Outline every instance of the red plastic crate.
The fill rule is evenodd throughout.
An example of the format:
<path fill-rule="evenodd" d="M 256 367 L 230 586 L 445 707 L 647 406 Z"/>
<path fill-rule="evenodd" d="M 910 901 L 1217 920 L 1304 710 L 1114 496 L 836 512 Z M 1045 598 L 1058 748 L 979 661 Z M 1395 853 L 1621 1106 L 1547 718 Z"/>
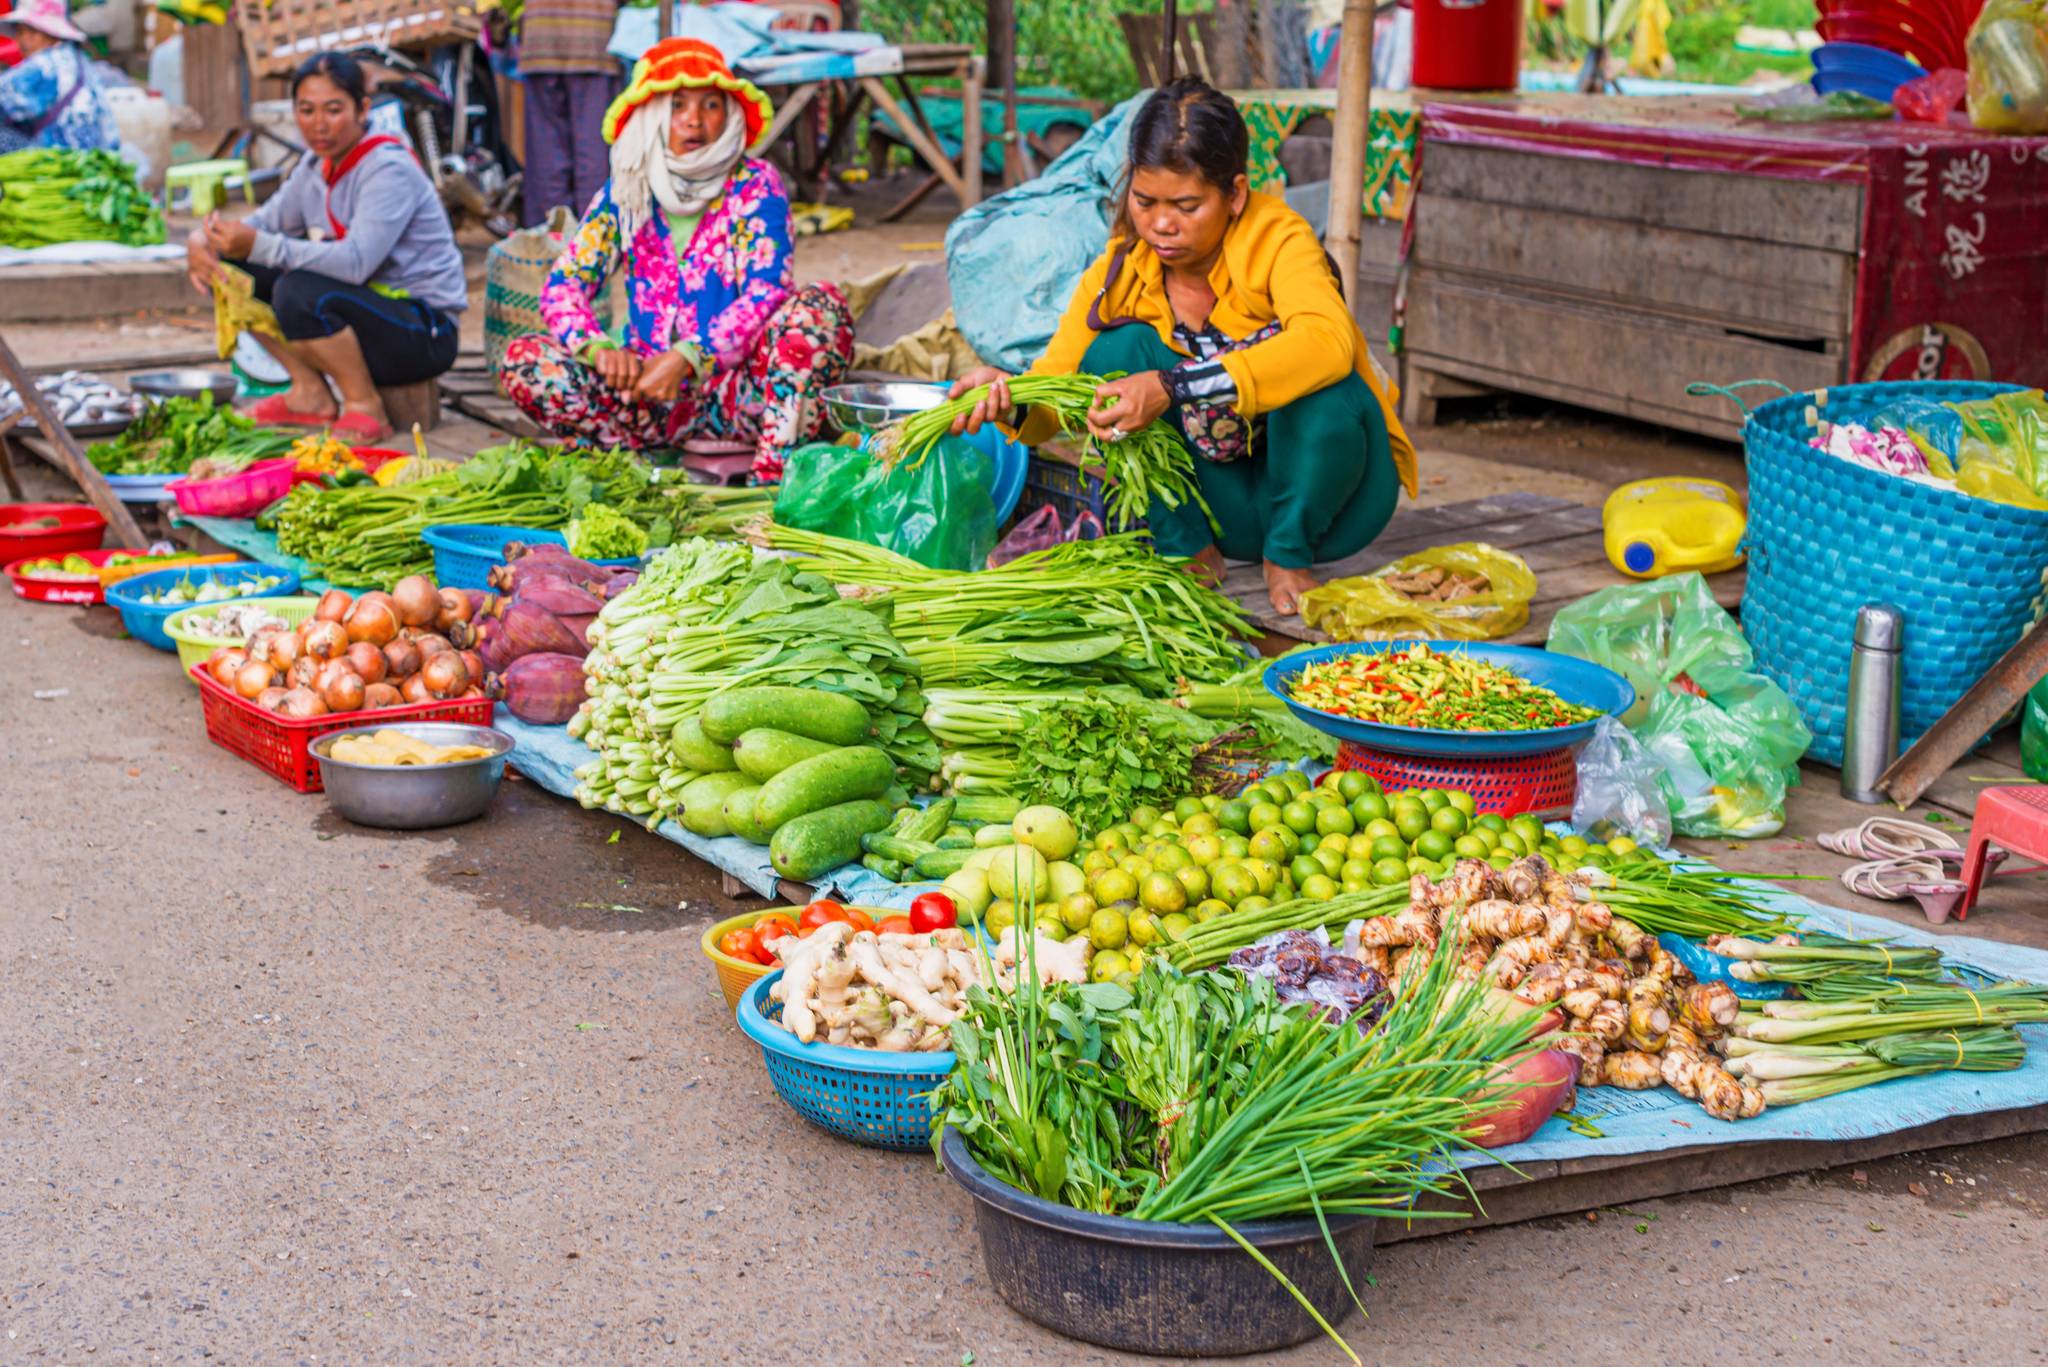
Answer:
<path fill-rule="evenodd" d="M 1352 770 L 1368 773 L 1390 792 L 1402 788 L 1459 788 L 1472 793 L 1478 812 L 1511 816 L 1529 812 L 1544 816 L 1567 814 L 1573 805 L 1576 783 L 1576 760 L 1569 747 L 1528 756 L 1466 759 L 1415 756 L 1382 751 L 1347 741 L 1340 744 L 1335 763 L 1337 771 Z"/>
<path fill-rule="evenodd" d="M 434 721 L 490 726 L 495 703 L 489 698 L 454 700 L 296 719 L 263 710 L 215 681 L 201 665 L 189 671 L 200 688 L 207 734 L 211 740 L 302 792 L 321 792 L 324 788 L 317 758 L 310 753 L 310 744 L 321 735 L 371 724 L 394 724 L 412 721 Z"/>

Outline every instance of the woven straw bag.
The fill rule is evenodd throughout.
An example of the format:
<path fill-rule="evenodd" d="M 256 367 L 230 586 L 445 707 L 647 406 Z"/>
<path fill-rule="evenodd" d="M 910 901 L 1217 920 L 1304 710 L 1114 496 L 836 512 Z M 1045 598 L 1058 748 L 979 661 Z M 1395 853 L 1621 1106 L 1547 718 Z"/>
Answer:
<path fill-rule="evenodd" d="M 540 312 L 540 293 L 567 241 L 578 227 L 578 219 L 567 207 L 557 206 L 543 225 L 519 230 L 493 246 L 487 255 L 484 309 L 484 348 L 488 366 L 495 382 L 507 347 L 515 337 L 546 330 Z M 600 327 L 610 326 L 610 295 L 593 301 Z"/>

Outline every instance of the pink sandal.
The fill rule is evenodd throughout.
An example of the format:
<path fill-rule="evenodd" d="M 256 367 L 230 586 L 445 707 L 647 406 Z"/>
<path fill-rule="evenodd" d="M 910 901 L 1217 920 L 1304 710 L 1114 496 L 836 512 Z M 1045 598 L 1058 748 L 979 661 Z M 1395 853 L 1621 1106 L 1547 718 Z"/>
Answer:
<path fill-rule="evenodd" d="M 273 393 L 240 410 L 242 416 L 260 424 L 324 427 L 337 423 L 335 418 L 292 410 L 287 404 L 285 395 Z"/>
<path fill-rule="evenodd" d="M 373 445 L 392 436 L 395 430 L 364 413 L 345 413 L 337 418 L 324 423 L 335 437 L 352 445 L 363 446 Z"/>

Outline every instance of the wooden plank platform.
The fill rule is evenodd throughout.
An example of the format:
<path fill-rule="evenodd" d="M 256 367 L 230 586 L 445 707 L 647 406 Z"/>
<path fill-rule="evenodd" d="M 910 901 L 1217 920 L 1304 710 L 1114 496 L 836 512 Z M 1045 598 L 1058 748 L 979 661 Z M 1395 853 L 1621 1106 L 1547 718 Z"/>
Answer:
<path fill-rule="evenodd" d="M 191 308 L 196 298 L 185 275 L 185 262 L 182 257 L 167 260 L 11 266 L 0 271 L 0 326 L 26 322 L 71 322 L 155 310 L 175 313 Z"/>
<path fill-rule="evenodd" d="M 1364 550 L 1343 560 L 1314 566 L 1323 581 L 1367 573 L 1402 556 L 1435 546 L 1479 540 L 1520 554 L 1537 574 L 1538 590 L 1526 626 L 1504 639 L 1511 643 L 1542 644 L 1558 609 L 1597 590 L 1629 581 L 1606 561 L 1599 509 L 1543 494 L 1517 492 L 1424 508 L 1399 509 L 1380 536 Z M 1245 608 L 1278 651 L 1293 643 L 1332 639 L 1295 618 L 1272 613 L 1259 564 L 1233 563 L 1223 582 L 1223 591 Z M 1709 578 L 1716 600 L 1732 610 L 1739 603 L 1746 574 L 1739 568 Z"/>

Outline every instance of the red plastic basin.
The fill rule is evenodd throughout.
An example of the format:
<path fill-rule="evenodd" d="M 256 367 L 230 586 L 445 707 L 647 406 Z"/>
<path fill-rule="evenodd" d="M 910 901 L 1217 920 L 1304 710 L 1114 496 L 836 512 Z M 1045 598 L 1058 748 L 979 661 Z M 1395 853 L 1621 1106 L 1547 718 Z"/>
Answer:
<path fill-rule="evenodd" d="M 62 503 L 0 503 L 0 564 L 10 564 L 18 560 L 61 556 L 70 552 L 91 550 L 100 547 L 107 521 L 97 510 L 86 505 Z M 19 526 L 45 518 L 57 518 L 57 525 L 45 527 Z"/>

